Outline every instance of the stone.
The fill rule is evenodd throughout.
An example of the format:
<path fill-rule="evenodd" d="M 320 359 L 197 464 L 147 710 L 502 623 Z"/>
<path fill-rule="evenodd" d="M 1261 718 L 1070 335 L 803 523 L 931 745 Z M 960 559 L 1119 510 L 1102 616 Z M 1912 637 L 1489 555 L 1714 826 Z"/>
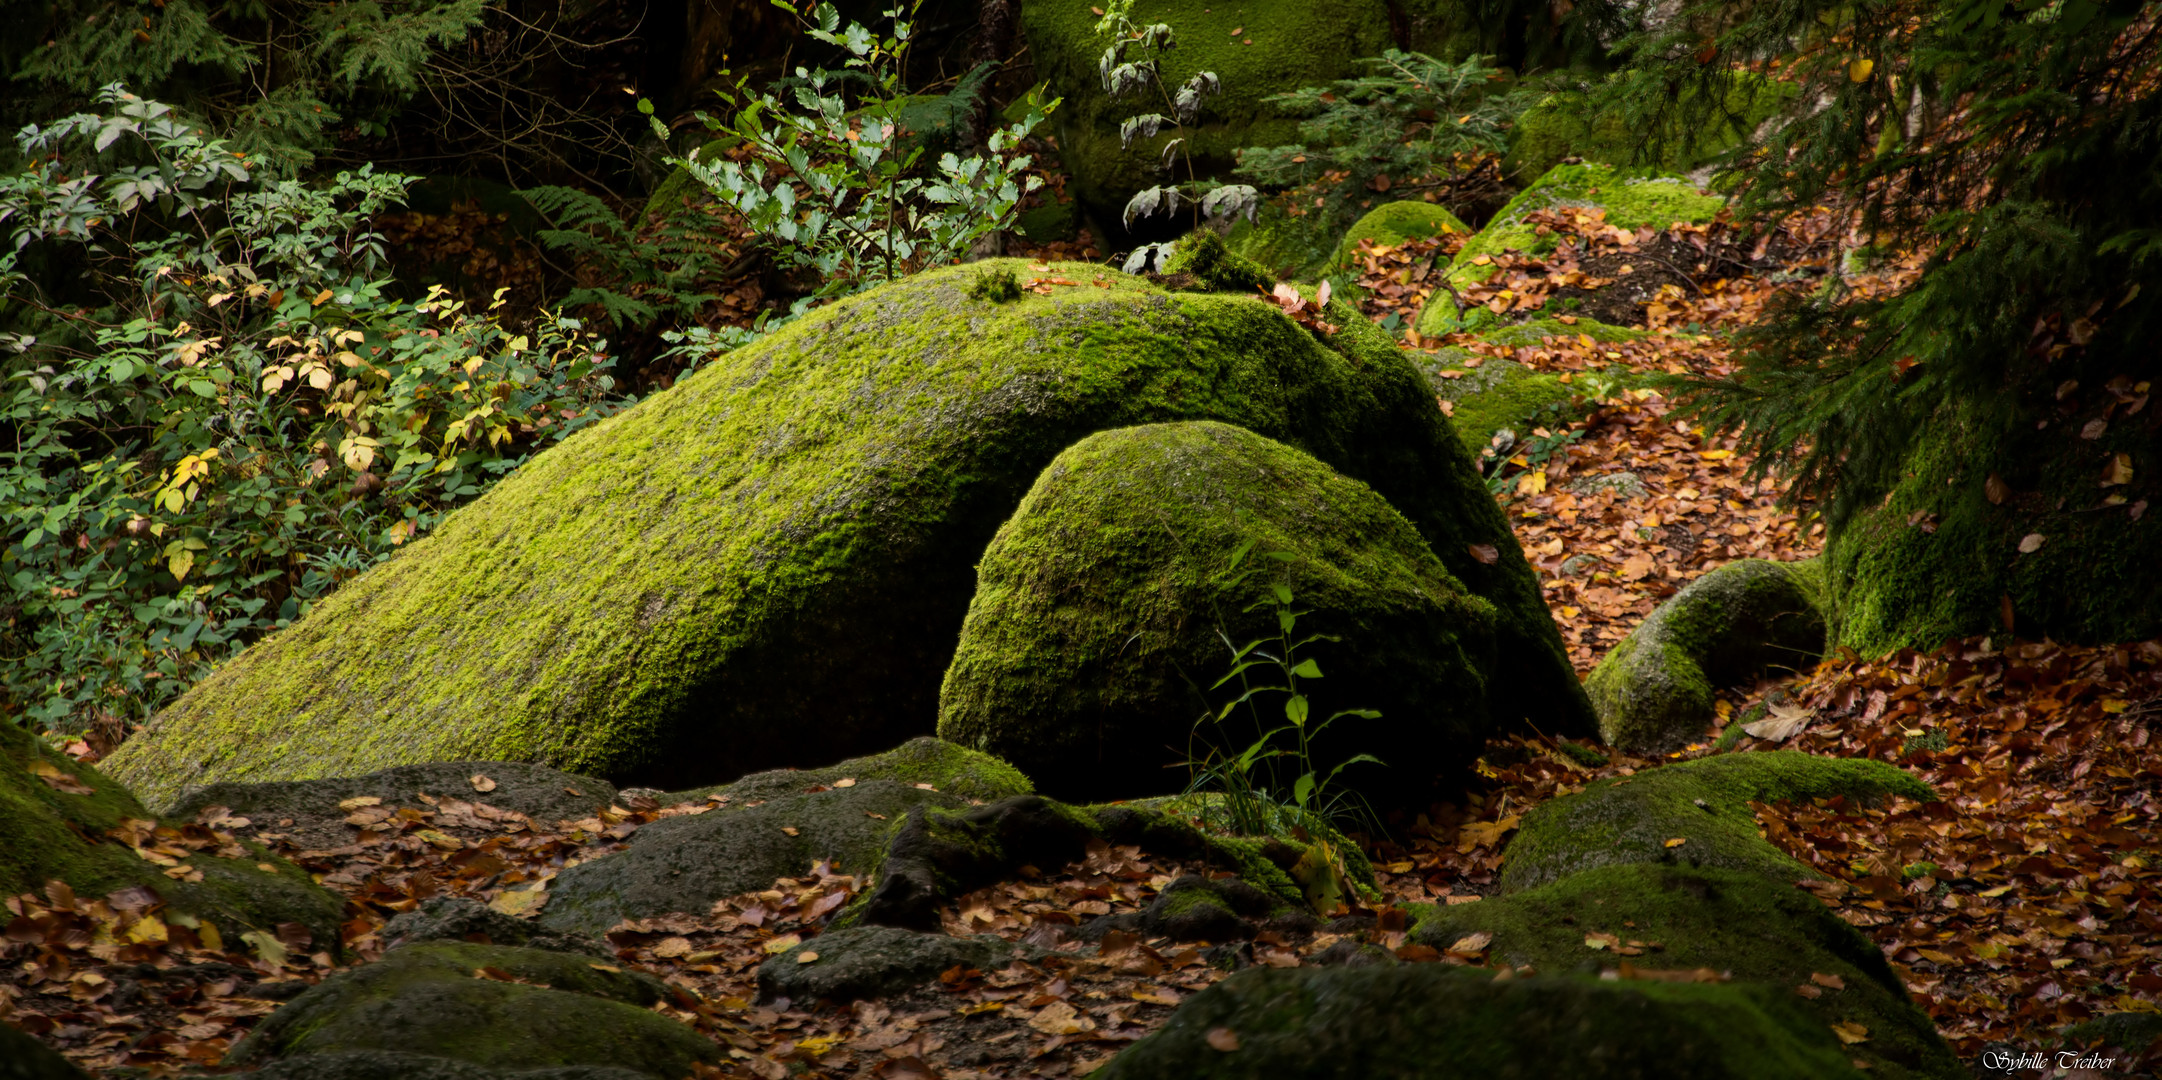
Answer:
<path fill-rule="evenodd" d="M 1551 973 L 1498 981 L 1494 972 L 1435 963 L 1244 969 L 1183 1003 L 1165 1026 L 1125 1050 L 1093 1076 L 1098 1080 L 1399 1080 L 1440 1075 L 1530 1080 L 1561 1076 L 1584 1080 L 1637 1080 L 1652 1077 L 1767 1080 L 1861 1080 L 1828 1027 L 1796 1008 L 1791 987 L 1610 981 Z"/>
<path fill-rule="evenodd" d="M 719 1047 L 684 1024 L 647 1010 L 667 993 L 658 980 L 575 954 L 458 942 L 435 942 L 392 949 L 376 962 L 334 974 L 267 1017 L 229 1053 L 226 1065 L 296 1062 L 324 1055 L 396 1052 L 503 1070 L 576 1067 L 619 1069 L 661 1080 L 682 1080 L 698 1061 L 713 1065 L 723 1060 Z"/>
<path fill-rule="evenodd" d="M 1640 476 L 1633 472 L 1622 471 L 1601 473 L 1575 478 L 1565 485 L 1565 490 L 1578 495 L 1591 496 L 1610 491 L 1616 499 L 1629 500 L 1645 498 L 1649 493 Z"/>
<path fill-rule="evenodd" d="M 1760 836 L 1750 803 L 1788 802 L 1843 797 L 1851 803 L 1872 804 L 1894 796 L 1925 802 L 1938 798 L 1930 787 L 1897 766 L 1875 760 L 1828 758 L 1791 750 L 1723 754 L 1644 770 L 1628 777 L 1595 781 L 1581 791 L 1551 799 L 1526 812 L 1507 848 L 1499 888 L 1508 893 L 1552 883 L 1597 867 L 1642 863 L 1748 871 L 1784 885 L 1821 876 L 1789 857 Z"/>
<path fill-rule="evenodd" d="M 358 1051 L 318 1054 L 284 1060 L 241 1074 L 251 1080 L 651 1080 L 651 1074 L 607 1066 L 577 1066 L 530 1069 L 498 1069 L 440 1057 L 391 1051 Z"/>
<path fill-rule="evenodd" d="M 240 836 L 269 831 L 285 835 L 304 849 L 329 849 L 352 842 L 341 801 L 361 797 L 377 798 L 385 808 L 430 811 L 435 807 L 418 797 L 453 798 L 523 815 L 545 828 L 560 821 L 587 818 L 616 802 L 617 790 L 605 781 L 522 762 L 465 761 L 401 766 L 359 776 L 258 783 L 223 782 L 186 790 L 166 808 L 172 816 L 190 820 L 212 807 L 225 807 L 228 817 L 248 819 L 248 826 L 231 826 Z M 482 777 L 485 793 L 477 788 L 474 777 Z"/>
<path fill-rule="evenodd" d="M 87 1075 L 60 1054 L 37 1039 L 4 1023 L 0 1023 L 0 1080 L 88 1080 Z"/>
<path fill-rule="evenodd" d="M 1600 718 L 1600 733 L 1608 744 L 1634 754 L 1662 754 L 1702 738 L 1714 719 L 1716 691 L 1747 684 L 1769 672 L 1808 670 L 1822 657 L 1827 637 L 1821 565 L 1814 560 L 1794 563 L 1747 559 L 1727 563 L 1701 576 L 1664 602 L 1622 641 L 1612 647 L 1584 682 Z"/>
<path fill-rule="evenodd" d="M 1205 689 L 1233 666 L 1230 646 L 1277 632 L 1276 610 L 1260 603 L 1268 587 L 1288 586 L 1301 613 L 1296 634 L 1334 636 L 1301 651 L 1327 677 L 1303 683 L 1317 724 L 1339 710 L 1379 710 L 1379 718 L 1342 717 L 1317 736 L 1313 762 L 1323 770 L 1365 752 L 1393 767 L 1358 766 L 1339 780 L 1365 793 L 1423 791 L 1437 772 L 1453 780 L 1514 717 L 1487 709 L 1487 687 L 1500 676 L 1494 607 L 1464 589 L 1405 519 L 1375 492 L 1294 448 L 1218 422 L 1186 422 L 1114 430 L 1086 437 L 1052 461 L 983 553 L 973 601 L 940 697 L 939 736 L 1010 760 L 1046 791 L 1070 800 L 1147 796 L 1186 786 L 1184 764 L 1204 747 L 1235 756 L 1259 733 L 1245 712 L 1205 724 L 1237 691 Z M 1230 573 L 1229 557 L 1244 545 L 1251 577 Z M 1280 719 L 1282 699 L 1267 698 L 1269 718 Z"/>
<path fill-rule="evenodd" d="M 825 932 L 760 964 L 757 977 L 761 1002 L 785 998 L 805 1005 L 818 1000 L 839 1003 L 894 994 L 937 979 L 941 973 L 959 965 L 993 972 L 1015 959 L 1037 960 L 1048 954 L 1040 948 L 1014 944 L 996 936 L 958 937 L 885 926 L 863 926 Z"/>
<path fill-rule="evenodd" d="M 1414 200 L 1402 200 L 1384 203 L 1367 212 L 1345 231 L 1329 260 L 1329 274 L 1356 278 L 1362 243 L 1378 247 L 1399 247 L 1409 242 L 1447 235 L 1469 234 L 1473 231 L 1454 214 L 1440 204 Z"/>
<path fill-rule="evenodd" d="M 1591 718 L 1537 584 L 1496 505 L 1475 506 L 1479 480 L 1415 370 L 1383 333 L 1358 319 L 1322 338 L 1256 296 L 1180 293 L 1090 264 L 1057 264 L 1047 274 L 1018 259 L 928 270 L 818 309 L 557 445 L 192 688 L 108 759 L 114 774 L 157 800 L 195 785 L 361 775 L 403 764 L 512 759 L 664 790 L 716 783 L 779 765 L 815 765 L 883 749 L 934 726 L 938 688 L 974 587 L 974 560 L 1046 464 L 1073 442 L 1098 430 L 1183 419 L 1217 419 L 1298 446 L 1389 499 L 1465 586 L 1504 609 L 1537 613 L 1500 628 L 1512 711 L 1552 730 Z M 1077 281 L 1005 302 L 967 295 L 982 273 Z M 1492 564 L 1472 557 L 1473 544 L 1496 550 Z"/>
<path fill-rule="evenodd" d="M 1234 877 L 1215 878 L 1190 873 L 1167 884 L 1147 908 L 1138 913 L 1098 917 L 1082 927 L 1080 938 L 1100 942 L 1108 931 L 1117 930 L 1137 933 L 1145 939 L 1167 938 L 1179 942 L 1198 941 L 1220 943 L 1252 939 L 1267 929 L 1286 935 L 1309 935 L 1320 925 L 1310 911 Z"/>
<path fill-rule="evenodd" d="M 94 898 L 137 886 L 149 889 L 173 916 L 207 920 L 234 949 L 251 932 L 274 933 L 282 923 L 299 923 L 307 929 L 313 948 L 338 949 L 344 901 L 313 881 L 306 872 L 257 843 L 241 840 L 239 857 L 219 857 L 214 847 L 178 861 L 189 881 L 168 876 L 160 865 L 141 858 L 123 837 L 138 828 L 172 828 L 181 823 L 158 819 L 123 784 L 98 769 L 51 750 L 20 725 L 0 721 L 0 836 L 0 896 L 45 892 L 48 882 L 63 881 L 78 897 Z"/>
<path fill-rule="evenodd" d="M 467 897 L 435 897 L 422 901 L 418 908 L 394 916 L 377 932 L 386 949 L 433 942 L 456 941 L 584 954 L 605 961 L 614 961 L 615 952 L 595 938 L 550 930 L 532 921 L 510 917 Z"/>

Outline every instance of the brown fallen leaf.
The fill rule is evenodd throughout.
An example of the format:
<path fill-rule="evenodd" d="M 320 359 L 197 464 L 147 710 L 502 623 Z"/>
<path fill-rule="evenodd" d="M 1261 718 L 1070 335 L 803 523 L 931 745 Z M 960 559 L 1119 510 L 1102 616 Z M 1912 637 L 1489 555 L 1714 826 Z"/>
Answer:
<path fill-rule="evenodd" d="M 1866 1026 L 1854 1021 L 1849 1021 L 1830 1025 L 1831 1029 L 1843 1044 L 1851 1045 L 1868 1041 L 1870 1037 Z"/>
<path fill-rule="evenodd" d="M 497 784 L 494 780 L 483 774 L 475 774 L 468 780 L 475 792 L 486 793 L 496 790 Z"/>
<path fill-rule="evenodd" d="M 349 813 L 363 808 L 379 806 L 383 801 L 380 797 L 372 796 L 357 796 L 340 801 L 337 805 L 338 809 Z"/>
<path fill-rule="evenodd" d="M 796 960 L 797 964 L 808 964 L 816 962 L 820 958 L 818 952 L 806 950 L 797 955 Z"/>
<path fill-rule="evenodd" d="M 1497 548 L 1492 545 L 1484 544 L 1468 544 L 1468 550 L 1472 557 L 1483 564 L 1492 565 L 1498 561 L 1499 555 Z"/>
<path fill-rule="evenodd" d="M 1221 1052 L 1232 1052 L 1240 1049 L 1240 1041 L 1236 1033 L 1225 1027 L 1215 1027 L 1208 1030 L 1204 1039 L 1210 1047 Z"/>
<path fill-rule="evenodd" d="M 1814 709 L 1783 703 L 1775 703 L 1768 706 L 1770 714 L 1766 719 L 1742 725 L 1742 730 L 1750 736 L 1774 742 L 1783 742 L 1789 740 L 1807 728 L 1817 718 Z"/>
<path fill-rule="evenodd" d="M 1836 990 L 1845 989 L 1845 984 L 1842 978 L 1834 974 L 1812 972 L 1810 976 L 1811 981 L 1817 985 L 1826 988 Z"/>
<path fill-rule="evenodd" d="M 1053 1001 L 1030 1018 L 1028 1023 L 1031 1028 L 1045 1034 L 1057 1036 L 1073 1035 L 1095 1030 L 1097 1024 L 1091 1019 L 1082 1015 L 1070 1004 L 1064 1001 Z"/>
<path fill-rule="evenodd" d="M 31 765 L 32 772 L 51 788 L 66 794 L 84 795 L 93 794 L 95 789 L 85 784 L 73 775 L 41 759 Z"/>
<path fill-rule="evenodd" d="M 1448 948 L 1450 954 L 1467 957 L 1476 956 L 1484 952 L 1491 943 L 1493 935 L 1486 931 L 1478 931 L 1461 937 Z"/>

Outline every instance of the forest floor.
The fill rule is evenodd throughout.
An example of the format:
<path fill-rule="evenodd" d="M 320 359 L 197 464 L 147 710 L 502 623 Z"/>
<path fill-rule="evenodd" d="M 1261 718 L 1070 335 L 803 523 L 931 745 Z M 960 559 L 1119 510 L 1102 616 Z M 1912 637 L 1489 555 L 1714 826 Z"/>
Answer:
<path fill-rule="evenodd" d="M 2162 642 L 2101 648 L 1974 639 L 1867 661 L 1846 654 L 1721 700 L 1721 728 L 1769 706 L 1779 737 L 1737 743 L 1899 762 L 1939 790 L 1941 801 L 1863 808 L 1837 803 L 1759 808 L 1765 836 L 1832 879 L 1816 895 L 1878 944 L 1940 1029 L 1968 1061 L 1995 1041 L 2033 1046 L 2065 1024 L 2109 1011 L 2162 1011 L 2162 744 L 2148 730 L 2162 718 Z M 1225 975 L 1199 948 L 1113 935 L 1103 946 L 987 971 L 957 969 L 912 994 L 842 1009 L 757 1000 L 757 964 L 807 938 L 865 882 L 824 867 L 704 911 L 621 925 L 608 936 L 621 958 L 680 988 L 668 1011 L 731 1047 L 729 1074 L 778 1080 L 792 1071 L 887 1078 L 1079 1076 L 1162 1023 L 1180 1001 Z M 1496 466 L 1512 522 L 1543 582 L 1580 674 L 1682 584 L 1731 559 L 1814 556 L 1820 530 L 1803 526 L 1730 442 L 1707 438 L 1660 389 L 1630 389 L 1583 403 L 1551 458 Z M 114 908 L 61 893 L 9 900 L 0 1013 L 94 1069 L 208 1067 L 279 1000 L 334 970 L 322 943 L 257 941 L 252 956 L 113 938 Z M 1516 311 L 1635 251 L 1660 252 L 1668 271 L 1631 303 L 1653 336 L 1618 346 L 1561 336 L 1519 349 L 1406 336 L 1414 348 L 1458 347 L 1571 377 L 1619 364 L 1641 372 L 1719 374 L 1728 360 L 1719 331 L 1748 323 L 1777 291 L 1767 257 L 1786 271 L 1833 257 L 1827 220 L 1794 222 L 1775 244 L 1741 246 L 1724 225 L 1631 235 L 1581 214 L 1552 223 L 1571 240 L 1554 258 L 1505 258 L 1506 297 L 1493 290 L 1464 299 Z M 432 812 L 381 820 L 356 806 L 349 845 L 286 852 L 350 899 L 344 942 L 363 958 L 380 953 L 383 921 L 433 895 L 467 895 L 519 914 L 512 890 L 613 849 L 641 825 L 702 807 L 632 804 L 580 822 L 537 822 L 476 807 L 445 791 Z M 1369 842 L 1384 898 L 1302 941 L 1265 937 L 1238 950 L 1244 962 L 1295 967 L 1347 935 L 1379 942 L 1409 961 L 1480 964 L 1482 957 L 1405 944 L 1405 903 L 1475 903 L 1492 888 L 1508 839 L 1525 810 L 1596 780 L 1664 763 L 1619 754 L 1588 768 L 1548 739 L 1516 737 L 1491 743 L 1472 792 L 1397 824 L 1394 837 Z M 1056 948 L 1091 917 L 1141 909 L 1184 869 L 1132 848 L 1096 848 L 1085 861 L 968 895 L 944 910 L 947 928 Z M 1361 279 L 1368 315 L 1404 325 L 1426 298 L 1444 241 L 1364 250 Z M 1619 471 L 1637 481 L 1573 494 L 1571 480 Z M 1714 730 L 1678 759 L 1710 753 Z M 1688 250 L 1697 267 L 1667 266 Z"/>

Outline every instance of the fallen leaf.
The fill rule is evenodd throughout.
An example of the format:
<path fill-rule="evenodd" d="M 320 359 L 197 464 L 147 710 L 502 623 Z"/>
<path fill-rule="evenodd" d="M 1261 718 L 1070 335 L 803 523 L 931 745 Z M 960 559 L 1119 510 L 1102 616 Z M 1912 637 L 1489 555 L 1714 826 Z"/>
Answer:
<path fill-rule="evenodd" d="M 858 782 L 853 778 L 843 778 L 835 781 L 831 786 L 837 789 L 853 787 Z"/>
<path fill-rule="evenodd" d="M 41 759 L 32 764 L 31 769 L 43 782 L 53 789 L 67 794 L 82 795 L 94 794 L 95 789 L 83 783 L 79 778 Z"/>
<path fill-rule="evenodd" d="M 1834 974 L 1818 973 L 1813 972 L 1809 977 L 1812 982 L 1827 989 L 1840 990 L 1845 988 L 1845 984 L 1842 978 Z"/>
<path fill-rule="evenodd" d="M 802 940 L 800 936 L 792 933 L 776 937 L 765 942 L 762 947 L 765 952 L 772 955 L 778 955 L 800 944 Z"/>
<path fill-rule="evenodd" d="M 2023 537 L 2018 545 L 2018 551 L 2023 554 L 2030 554 L 2040 549 L 2046 541 L 2044 534 L 2032 533 Z"/>
<path fill-rule="evenodd" d="M 1483 564 L 1492 565 L 1498 561 L 1499 553 L 1495 546 L 1486 544 L 1472 544 L 1467 547 L 1472 557 Z"/>
<path fill-rule="evenodd" d="M 1816 718 L 1815 710 L 1809 708 L 1781 703 L 1769 705 L 1770 716 L 1766 719 L 1742 725 L 1742 730 L 1750 736 L 1775 742 L 1787 741 L 1807 728 Z"/>
<path fill-rule="evenodd" d="M 1857 1022 L 1849 1021 L 1829 1025 L 1842 1044 L 1852 1045 L 1868 1041 L 1870 1036 L 1866 1027 Z"/>
<path fill-rule="evenodd" d="M 1663 846 L 1668 849 L 1677 848 L 1687 843 L 1687 839 L 1678 837 L 1666 840 Z"/>
<path fill-rule="evenodd" d="M 1221 1052 L 1232 1052 L 1240 1049 L 1240 1041 L 1236 1033 L 1228 1028 L 1219 1026 L 1209 1029 L 1205 1035 L 1205 1040 L 1210 1047 Z"/>
<path fill-rule="evenodd" d="M 1149 986 L 1134 990 L 1129 994 L 1132 999 L 1140 1002 L 1170 1007 L 1176 1007 L 1182 1003 L 1180 996 L 1174 991 L 1162 987 Z"/>
<path fill-rule="evenodd" d="M 816 962 L 819 958 L 818 952 L 806 950 L 797 955 L 796 960 L 797 964 L 808 964 Z"/>
<path fill-rule="evenodd" d="M 362 808 L 377 806 L 381 804 L 383 800 L 379 797 L 371 796 L 358 796 L 340 801 L 337 806 L 340 811 L 351 812 Z"/>
<path fill-rule="evenodd" d="M 795 837 L 800 835 L 799 831 L 796 827 L 788 826 L 782 826 L 781 831 L 788 836 Z"/>
<path fill-rule="evenodd" d="M 1447 952 L 1463 956 L 1475 956 L 1484 952 L 1491 943 L 1493 935 L 1486 931 L 1479 931 L 1461 937 L 1448 948 Z"/>
<path fill-rule="evenodd" d="M 1070 1004 L 1064 1001 L 1052 1001 L 1028 1020 L 1028 1026 L 1044 1034 L 1059 1036 L 1072 1035 L 1095 1030 L 1096 1026 L 1094 1020 L 1082 1015 Z"/>
<path fill-rule="evenodd" d="M 496 790 L 497 785 L 494 780 L 483 774 L 476 774 L 469 778 L 469 783 L 476 792 L 487 793 Z"/>

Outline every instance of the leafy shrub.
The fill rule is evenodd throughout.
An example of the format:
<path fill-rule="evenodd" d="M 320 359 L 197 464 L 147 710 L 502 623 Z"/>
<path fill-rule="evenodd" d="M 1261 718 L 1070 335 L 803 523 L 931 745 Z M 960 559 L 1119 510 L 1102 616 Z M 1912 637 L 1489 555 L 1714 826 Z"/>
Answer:
<path fill-rule="evenodd" d="M 392 553 L 540 448 L 616 408 L 604 347 L 571 320 L 545 317 L 523 334 L 434 291 L 417 303 L 394 299 L 387 281 L 367 278 L 383 255 L 367 216 L 401 200 L 408 179 L 358 170 L 316 186 L 257 179 L 228 144 L 198 135 L 163 106 L 108 87 L 109 114 L 79 114 L 19 137 L 29 168 L 0 179 L 0 218 L 13 233 L 0 265 L 0 317 L 38 311 L 75 328 L 68 336 L 0 335 L 0 554 L 0 712 L 39 727 L 100 732 L 109 740 L 268 630 L 289 623 L 339 582 Z M 80 266 L 82 282 L 22 272 L 27 264 Z M 55 300 L 64 285 L 88 296 L 82 305 Z"/>
<path fill-rule="evenodd" d="M 1032 159 L 1014 151 L 1057 104 L 1030 96 L 1023 121 L 988 133 L 982 153 L 964 158 L 949 150 L 926 164 L 924 143 L 908 139 L 903 114 L 909 104 L 901 74 L 916 29 L 899 8 L 886 12 L 894 27 L 884 37 L 852 21 L 843 29 L 837 8 L 820 2 L 800 15 L 810 37 L 847 52 L 841 71 L 798 69 L 777 91 L 750 91 L 745 79 L 719 95 L 733 113 L 726 122 L 700 115 L 711 130 L 738 141 L 745 160 L 667 159 L 683 167 L 768 243 L 782 269 L 802 272 L 819 283 L 796 310 L 934 265 L 957 261 L 989 234 L 1012 227 L 1022 195 L 1040 186 L 1042 178 L 1024 175 Z M 858 88 L 859 104 L 852 109 L 843 90 Z M 665 140 L 669 131 L 655 118 L 655 132 Z"/>

